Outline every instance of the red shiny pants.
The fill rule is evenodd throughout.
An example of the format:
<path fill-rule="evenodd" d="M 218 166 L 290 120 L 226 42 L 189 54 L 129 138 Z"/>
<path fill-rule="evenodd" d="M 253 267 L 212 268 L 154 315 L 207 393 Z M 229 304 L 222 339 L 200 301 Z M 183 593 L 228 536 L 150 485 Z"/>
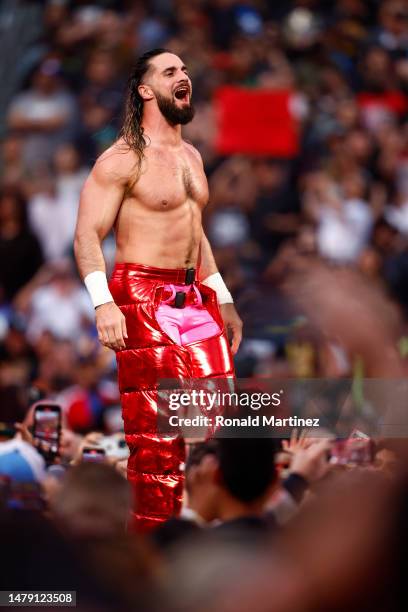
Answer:
<path fill-rule="evenodd" d="M 113 298 L 125 316 L 128 335 L 125 349 L 117 352 L 118 378 L 126 438 L 130 453 L 128 464 L 128 479 L 133 489 L 133 526 L 139 530 L 149 530 L 180 511 L 183 491 L 183 477 L 180 467 L 185 458 L 184 441 L 180 435 L 161 435 L 157 430 L 157 395 L 159 380 L 166 379 L 229 377 L 233 375 L 233 362 L 214 291 L 196 280 L 194 294 L 198 290 L 203 302 L 196 307 L 206 309 L 222 331 L 213 336 L 182 345 L 178 344 L 162 328 L 157 321 L 156 312 L 159 305 L 168 300 L 166 285 L 185 285 L 186 271 L 182 269 L 162 269 L 136 264 L 116 264 L 109 285 Z"/>

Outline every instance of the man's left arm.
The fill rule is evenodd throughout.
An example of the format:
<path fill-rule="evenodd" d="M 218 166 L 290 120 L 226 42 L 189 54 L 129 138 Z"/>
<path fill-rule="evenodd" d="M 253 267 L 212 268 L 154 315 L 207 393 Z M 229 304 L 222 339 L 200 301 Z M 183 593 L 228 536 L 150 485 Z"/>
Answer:
<path fill-rule="evenodd" d="M 232 297 L 227 288 L 218 270 L 210 244 L 203 231 L 200 247 L 200 279 L 202 283 L 212 288 L 216 292 L 222 318 L 228 335 L 231 339 L 231 350 L 234 356 L 238 350 L 242 337 L 242 322 L 234 306 Z"/>

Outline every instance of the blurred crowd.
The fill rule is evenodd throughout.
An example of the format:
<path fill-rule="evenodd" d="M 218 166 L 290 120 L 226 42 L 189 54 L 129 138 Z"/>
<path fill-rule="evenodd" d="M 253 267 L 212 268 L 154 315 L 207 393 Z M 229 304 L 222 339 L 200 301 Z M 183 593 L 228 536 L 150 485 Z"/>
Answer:
<path fill-rule="evenodd" d="M 83 448 L 123 435 L 114 354 L 98 345 L 93 309 L 74 267 L 72 245 L 80 190 L 96 158 L 116 139 L 121 123 L 126 80 L 136 57 L 150 48 L 165 47 L 182 57 L 191 72 L 196 118 L 183 132 L 202 154 L 210 186 L 210 200 L 203 219 L 218 264 L 244 322 L 244 340 L 235 361 L 239 377 L 404 378 L 408 368 L 408 3 L 404 0 L 98 0 L 14 0 L 0 3 L 0 30 L 2 34 L 0 120 L 0 422 L 21 422 L 14 439 L 0 436 L 0 456 L 19 453 L 38 489 L 13 492 L 14 480 L 7 474 L 0 484 L 0 512 L 3 498 L 2 540 L 10 552 L 9 587 L 16 584 L 21 554 L 11 559 L 16 539 L 38 566 L 48 568 L 51 586 L 62 584 L 51 555 L 65 558 L 66 585 L 81 585 L 89 609 L 107 607 L 119 597 L 124 609 L 138 601 L 141 609 L 173 607 L 177 610 L 392 610 L 400 594 L 397 571 L 406 536 L 402 518 L 407 502 L 406 480 L 397 478 L 406 449 L 377 445 L 370 467 L 333 473 L 323 442 L 286 442 L 278 449 L 258 440 L 251 474 L 260 474 L 253 491 L 246 481 L 249 469 L 238 460 L 255 450 L 220 442 L 195 448 L 187 465 L 186 515 L 144 543 L 124 533 L 129 492 L 124 477 L 127 461 L 117 451 L 109 452 L 108 465 L 81 463 Z M 223 154 L 218 150 L 216 92 L 224 85 L 288 93 L 299 146 L 298 154 L 283 158 L 246 153 Z M 63 407 L 60 460 L 47 464 L 33 446 L 31 405 L 44 396 Z M 10 510 L 8 500 L 22 497 L 33 513 L 24 517 L 26 540 L 21 533 L 21 516 Z M 109 271 L 114 261 L 114 242 L 109 236 L 103 246 Z M 202 538 L 203 525 L 215 523 L 217 536 Z M 224 541 L 236 528 L 252 535 Z M 223 529 L 219 526 L 245 516 L 249 519 Z M 278 460 L 286 446 L 286 473 Z M 27 589 L 42 584 L 35 572 Z M 67 544 L 66 535 L 73 534 L 74 548 Z"/>
<path fill-rule="evenodd" d="M 0 528 L 3 564 L 0 580 L 2 590 L 76 592 L 78 610 L 130 610 L 182 612 L 300 612 L 336 610 L 378 612 L 406 610 L 406 568 L 407 454 L 406 440 L 386 440 L 366 445 L 370 453 L 338 455 L 334 439 L 310 437 L 310 432 L 293 433 L 290 439 L 259 437 L 218 437 L 191 445 L 185 468 L 185 495 L 181 516 L 169 519 L 147 535 L 126 530 L 131 488 L 124 475 L 124 460 L 109 452 L 104 461 L 84 459 L 91 446 L 101 442 L 101 433 L 93 432 L 81 437 L 63 427 L 58 460 L 50 461 L 38 455 L 38 446 L 30 431 L 33 416 L 30 410 L 14 439 L 7 439 L 5 431 L 0 431 Z"/>

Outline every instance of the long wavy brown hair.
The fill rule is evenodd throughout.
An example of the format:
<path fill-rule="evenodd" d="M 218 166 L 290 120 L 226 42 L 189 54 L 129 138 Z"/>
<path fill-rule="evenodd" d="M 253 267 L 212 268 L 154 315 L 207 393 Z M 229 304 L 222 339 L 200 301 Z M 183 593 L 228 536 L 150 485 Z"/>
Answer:
<path fill-rule="evenodd" d="M 138 92 L 138 88 L 141 83 L 144 76 L 148 70 L 150 65 L 150 60 L 154 57 L 170 51 L 163 48 L 156 48 L 147 52 L 139 57 L 132 71 L 128 80 L 125 107 L 124 121 L 121 129 L 119 135 L 124 141 L 136 154 L 137 158 L 138 171 L 139 173 L 144 155 L 144 150 L 147 144 L 143 134 L 144 130 L 141 124 L 143 112 L 143 100 Z"/>

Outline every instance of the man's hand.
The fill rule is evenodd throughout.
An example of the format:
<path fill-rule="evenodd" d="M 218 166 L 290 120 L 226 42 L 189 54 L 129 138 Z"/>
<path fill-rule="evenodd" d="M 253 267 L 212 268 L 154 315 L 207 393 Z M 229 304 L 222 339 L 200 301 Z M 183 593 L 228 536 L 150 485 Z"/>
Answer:
<path fill-rule="evenodd" d="M 34 438 L 30 431 L 28 427 L 25 423 L 21 423 L 15 422 L 15 427 L 18 432 L 17 436 L 25 442 L 35 447 L 35 443 Z"/>
<path fill-rule="evenodd" d="M 290 440 L 282 439 L 282 450 L 287 453 L 294 455 L 300 450 L 305 449 L 312 445 L 317 440 L 307 436 L 307 431 L 308 430 L 304 429 L 299 432 L 297 428 L 294 428 L 291 433 Z"/>
<path fill-rule="evenodd" d="M 223 321 L 227 331 L 228 336 L 232 333 L 231 350 L 234 356 L 237 352 L 242 339 L 242 328 L 243 324 L 233 304 L 231 303 L 228 303 L 220 305 L 220 310 Z"/>
<path fill-rule="evenodd" d="M 120 350 L 126 348 L 125 339 L 128 337 L 127 332 L 125 318 L 117 305 L 113 302 L 109 302 L 96 307 L 96 325 L 100 342 L 105 346 L 114 350 Z"/>
<path fill-rule="evenodd" d="M 60 446 L 59 451 L 61 456 L 65 459 L 72 460 L 76 454 L 80 445 L 83 437 L 66 428 L 62 428 L 61 433 L 60 442 Z"/>
<path fill-rule="evenodd" d="M 82 437 L 74 453 L 70 462 L 70 465 L 77 465 L 81 463 L 83 459 L 83 452 L 84 448 L 89 447 L 96 448 L 99 446 L 99 442 L 103 437 L 103 432 L 92 431 Z"/>
<path fill-rule="evenodd" d="M 295 453 L 290 466 L 290 472 L 300 474 L 309 484 L 317 481 L 324 477 L 329 472 L 331 467 L 328 458 L 328 453 L 330 449 L 330 440 L 326 439 L 322 439 L 313 443 L 307 448 L 299 448 Z"/>

